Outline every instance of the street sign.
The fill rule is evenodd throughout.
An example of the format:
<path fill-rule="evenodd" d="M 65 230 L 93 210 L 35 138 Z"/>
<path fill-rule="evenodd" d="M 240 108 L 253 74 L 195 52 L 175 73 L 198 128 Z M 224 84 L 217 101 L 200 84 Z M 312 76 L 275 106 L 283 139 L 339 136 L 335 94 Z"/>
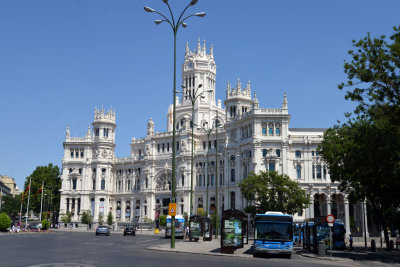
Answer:
<path fill-rule="evenodd" d="M 168 215 L 172 216 L 176 216 L 176 203 L 169 203 Z"/>
<path fill-rule="evenodd" d="M 326 220 L 328 224 L 328 225 L 332 227 L 335 220 L 335 219 L 334 215 L 330 215 L 332 214 L 326 216 Z"/>

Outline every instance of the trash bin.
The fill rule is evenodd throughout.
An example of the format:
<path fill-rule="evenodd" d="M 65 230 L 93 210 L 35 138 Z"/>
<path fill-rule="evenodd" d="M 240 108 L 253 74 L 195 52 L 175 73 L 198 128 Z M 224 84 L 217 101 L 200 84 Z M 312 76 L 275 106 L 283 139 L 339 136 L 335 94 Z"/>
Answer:
<path fill-rule="evenodd" d="M 321 257 L 325 257 L 326 255 L 326 247 L 325 242 L 321 241 L 323 242 L 319 242 L 318 247 L 318 256 Z"/>
<path fill-rule="evenodd" d="M 375 252 L 376 250 L 376 244 L 374 239 L 372 239 L 371 242 L 371 251 Z"/>

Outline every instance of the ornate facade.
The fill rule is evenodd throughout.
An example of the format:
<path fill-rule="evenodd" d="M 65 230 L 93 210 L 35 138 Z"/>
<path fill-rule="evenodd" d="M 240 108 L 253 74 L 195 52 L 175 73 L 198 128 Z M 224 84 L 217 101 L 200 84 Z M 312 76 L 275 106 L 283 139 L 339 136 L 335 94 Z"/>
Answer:
<path fill-rule="evenodd" d="M 317 149 L 322 140 L 324 129 L 304 128 L 289 128 L 290 120 L 287 97 L 284 93 L 280 108 L 261 108 L 255 93 L 252 95 L 250 81 L 243 87 L 239 79 L 233 88 L 228 81 L 223 109 L 220 100 L 215 99 L 216 66 L 213 53 L 213 46 L 207 54 L 205 43 L 201 46 L 199 41 L 196 49 L 191 52 L 186 44 L 185 58 L 182 68 L 183 97 L 177 101 L 176 114 L 176 125 L 172 125 L 172 104 L 167 111 L 167 130 L 163 132 L 155 132 L 155 125 L 151 118 L 147 121 L 147 137 L 140 139 L 131 138 L 131 156 L 124 158 L 116 158 L 114 154 L 116 127 L 116 116 L 113 110 L 96 109 L 92 126 L 84 138 L 71 137 L 67 127 L 62 164 L 62 182 L 60 216 L 71 211 L 74 223 L 79 223 L 84 210 L 90 210 L 96 223 L 99 213 L 107 214 L 111 211 L 117 223 L 122 224 L 134 221 L 142 221 L 146 218 L 155 219 L 161 214 L 166 214 L 171 197 L 172 178 L 172 127 L 176 128 L 176 185 L 178 214 L 189 213 L 191 180 L 191 127 L 195 126 L 194 133 L 194 184 L 193 201 L 194 213 L 208 206 L 211 214 L 218 207 L 219 215 L 223 210 L 229 208 L 243 209 L 247 204 L 240 191 L 238 184 L 251 172 L 274 170 L 288 175 L 313 197 L 309 207 L 295 215 L 295 219 L 299 221 L 310 217 L 326 215 L 332 213 L 345 222 L 348 235 L 350 231 L 349 204 L 345 195 L 338 190 L 338 184 L 331 182 L 328 170 L 318 154 Z M 189 96 L 193 94 L 201 84 L 202 97 L 198 97 L 194 105 L 194 115 L 192 118 L 192 103 Z M 217 119 L 221 127 L 209 131 Z M 216 208 L 215 189 L 218 185 L 218 206 Z"/>

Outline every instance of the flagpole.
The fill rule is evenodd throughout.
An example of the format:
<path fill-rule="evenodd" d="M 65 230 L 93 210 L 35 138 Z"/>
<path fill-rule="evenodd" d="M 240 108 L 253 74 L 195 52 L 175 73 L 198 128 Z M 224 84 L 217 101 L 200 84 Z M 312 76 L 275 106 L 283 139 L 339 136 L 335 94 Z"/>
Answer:
<path fill-rule="evenodd" d="M 42 207 L 43 193 L 44 185 L 44 181 L 42 181 L 41 194 L 41 199 L 40 214 L 40 224 L 42 221 Z"/>
<path fill-rule="evenodd" d="M 20 212 L 19 222 L 21 223 L 22 209 L 23 200 L 24 192 L 22 191 L 21 199 Z"/>
<path fill-rule="evenodd" d="M 30 176 L 29 191 L 28 195 L 27 210 L 26 218 L 25 227 L 25 231 L 27 228 L 27 224 L 29 212 L 29 204 L 30 200 L 31 184 L 31 178 Z"/>

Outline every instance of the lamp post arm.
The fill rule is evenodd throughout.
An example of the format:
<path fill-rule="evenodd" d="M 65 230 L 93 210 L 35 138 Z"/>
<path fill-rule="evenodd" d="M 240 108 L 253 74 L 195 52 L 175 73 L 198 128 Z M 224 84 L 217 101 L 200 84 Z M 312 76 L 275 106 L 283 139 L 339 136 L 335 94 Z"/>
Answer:
<path fill-rule="evenodd" d="M 189 3 L 182 12 L 179 17 L 177 21 L 177 28 L 178 28 L 180 24 L 181 26 L 181 24 L 187 17 L 183 20 L 181 21 L 182 16 L 183 16 L 186 11 L 191 5 L 190 3 Z M 171 14 L 172 16 L 172 11 Z M 168 6 L 169 8 L 169 5 Z M 170 10 L 171 12 L 171 9 Z"/>
<path fill-rule="evenodd" d="M 168 22 L 170 25 L 173 31 L 175 30 L 175 28 L 173 24 L 171 22 L 166 16 L 159 12 L 155 10 L 154 12 L 158 14 L 164 18 L 164 21 Z M 172 18 L 173 20 L 173 17 Z"/>
<path fill-rule="evenodd" d="M 168 2 L 166 2 L 167 5 L 172 19 L 172 23 L 175 27 L 175 23 L 174 18 L 172 11 Z"/>
<path fill-rule="evenodd" d="M 183 19 L 181 19 L 183 20 L 179 22 L 178 26 L 180 26 L 184 21 L 193 16 L 195 16 L 195 14 L 192 14 L 188 16 Z"/>

